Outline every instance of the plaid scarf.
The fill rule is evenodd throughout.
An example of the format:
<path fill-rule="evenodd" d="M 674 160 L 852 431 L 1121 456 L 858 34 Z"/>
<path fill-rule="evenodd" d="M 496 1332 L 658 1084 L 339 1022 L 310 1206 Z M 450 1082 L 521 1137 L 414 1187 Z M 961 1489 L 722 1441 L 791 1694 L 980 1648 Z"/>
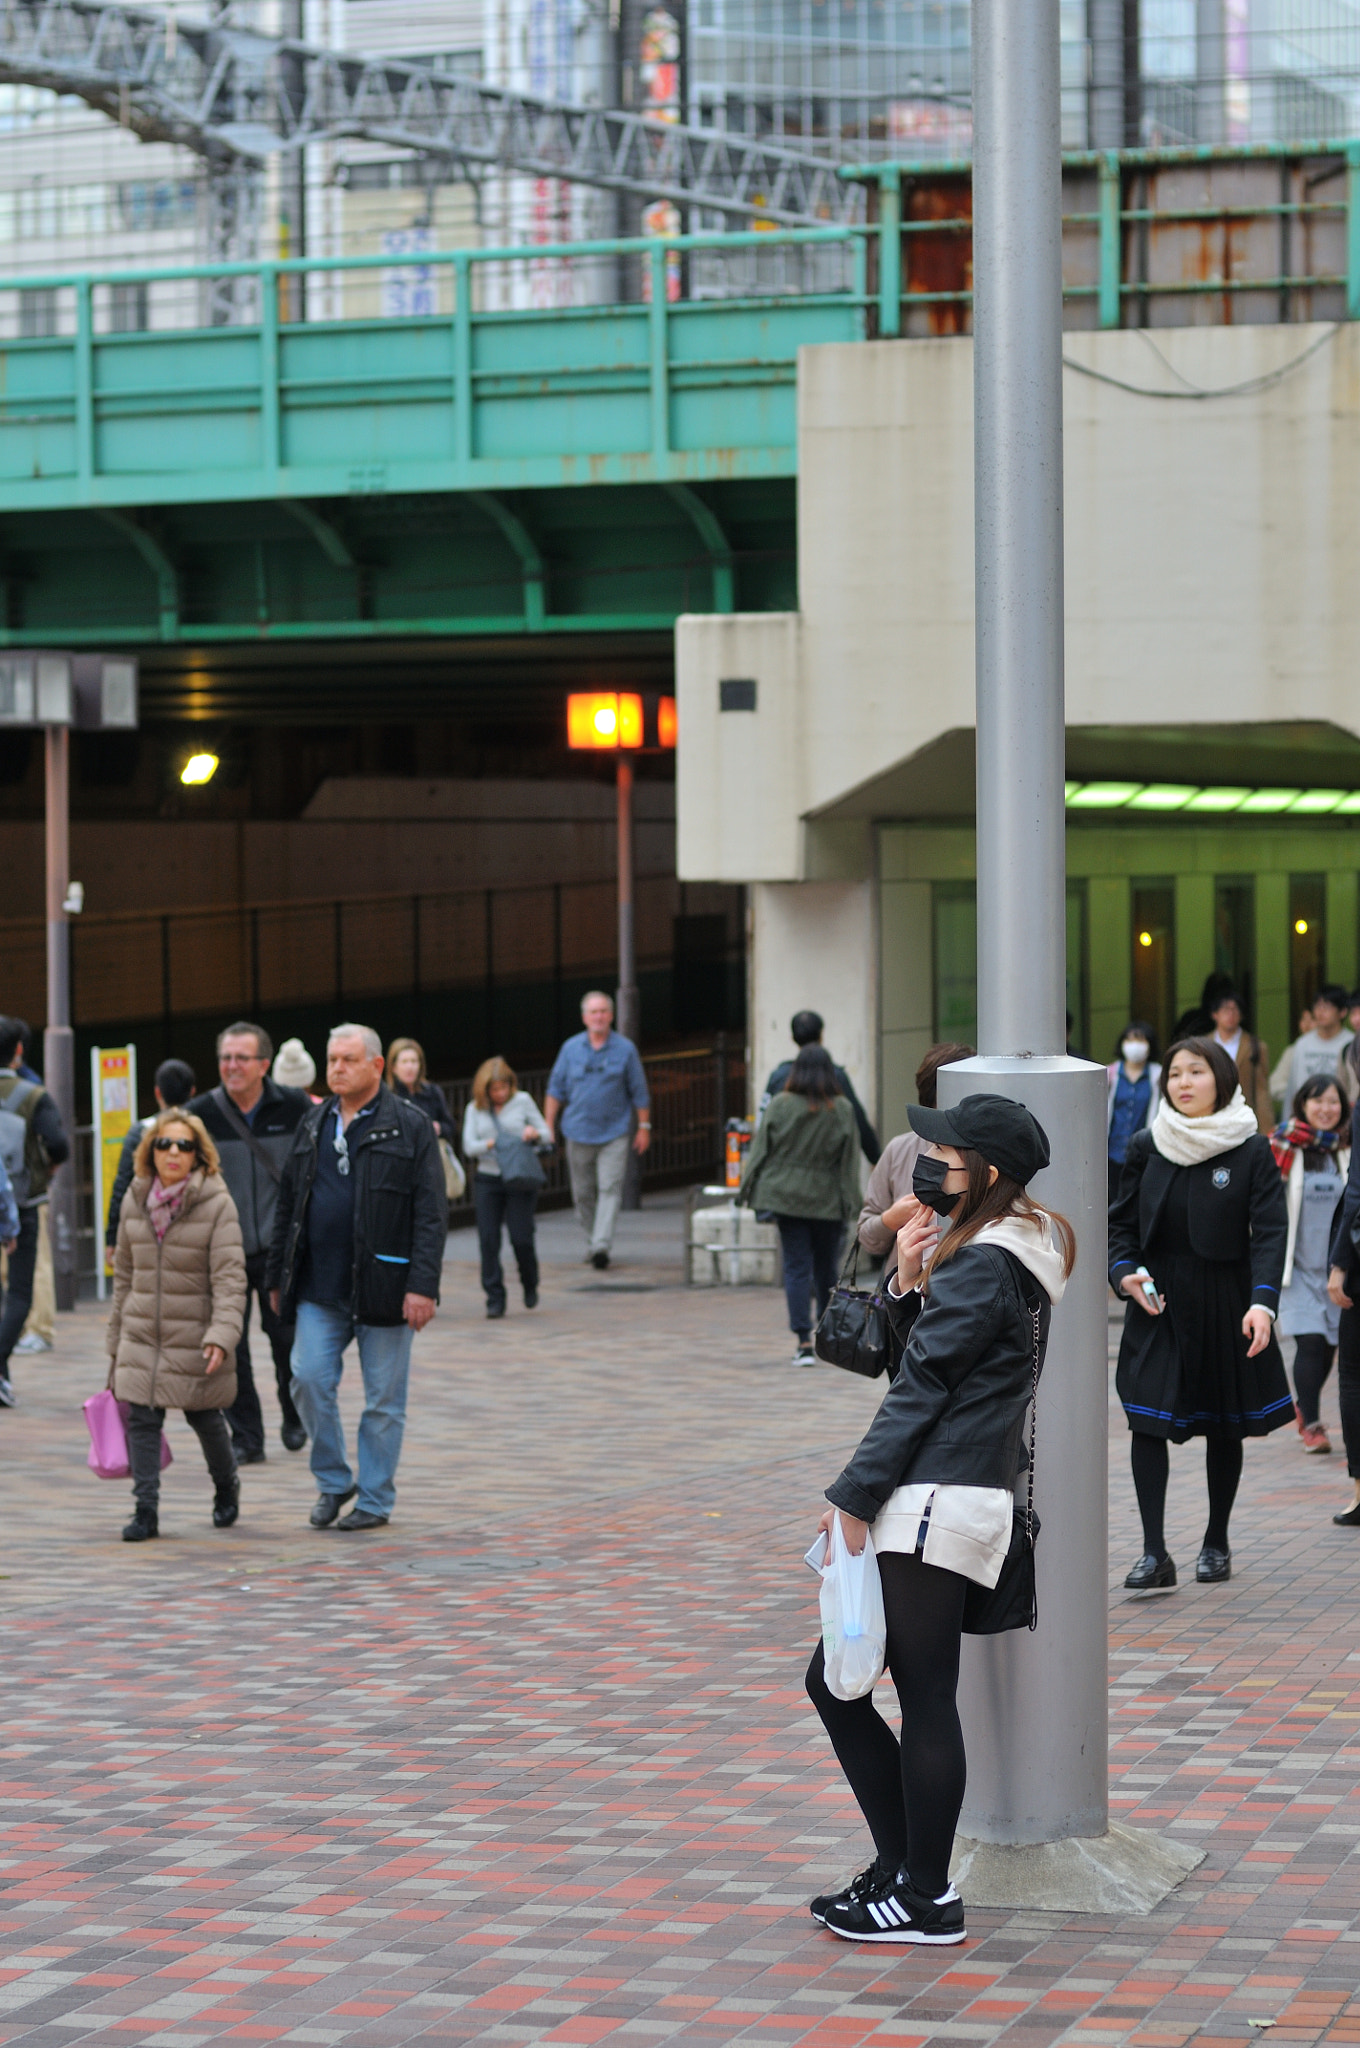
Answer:
<path fill-rule="evenodd" d="M 1336 1150 L 1344 1140 L 1341 1129 L 1325 1131 L 1316 1130 L 1303 1118 L 1282 1121 L 1271 1134 L 1269 1140 L 1274 1157 L 1283 1177 L 1288 1178 L 1295 1152 L 1312 1150 L 1324 1153 Z"/>

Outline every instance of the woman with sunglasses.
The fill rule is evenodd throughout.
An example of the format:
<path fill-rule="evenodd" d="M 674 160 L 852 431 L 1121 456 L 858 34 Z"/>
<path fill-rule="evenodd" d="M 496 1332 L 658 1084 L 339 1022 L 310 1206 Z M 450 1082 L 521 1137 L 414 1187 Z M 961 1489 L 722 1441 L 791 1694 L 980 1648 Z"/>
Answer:
<path fill-rule="evenodd" d="M 226 1414 L 236 1396 L 235 1354 L 246 1306 L 246 1272 L 238 1214 L 219 1170 L 218 1152 L 201 1119 L 179 1108 L 163 1111 L 146 1129 L 137 1150 L 134 1177 L 121 1206 L 114 1260 L 114 1299 L 107 1330 L 111 1385 L 117 1399 L 129 1404 L 128 1435 L 135 1513 L 122 1532 L 127 1543 L 157 1538 L 161 1433 L 166 1409 L 180 1409 L 197 1435 L 215 1488 L 213 1526 L 231 1527 L 239 1514 L 239 1484 Z"/>

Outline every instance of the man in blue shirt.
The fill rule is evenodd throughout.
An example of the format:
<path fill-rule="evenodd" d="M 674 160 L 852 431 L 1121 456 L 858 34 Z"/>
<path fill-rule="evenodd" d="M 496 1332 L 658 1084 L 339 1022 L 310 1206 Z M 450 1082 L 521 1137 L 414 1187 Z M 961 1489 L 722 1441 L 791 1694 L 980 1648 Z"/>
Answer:
<path fill-rule="evenodd" d="M 560 1113 L 575 1206 L 588 1242 L 587 1261 L 598 1269 L 607 1269 L 625 1175 L 634 1110 L 639 1123 L 631 1145 L 640 1156 L 650 1147 L 650 1097 L 636 1045 L 613 1030 L 614 1004 L 606 993 L 591 991 L 582 1000 L 583 1031 L 564 1042 L 554 1063 L 543 1102 L 549 1138 L 555 1138 Z"/>

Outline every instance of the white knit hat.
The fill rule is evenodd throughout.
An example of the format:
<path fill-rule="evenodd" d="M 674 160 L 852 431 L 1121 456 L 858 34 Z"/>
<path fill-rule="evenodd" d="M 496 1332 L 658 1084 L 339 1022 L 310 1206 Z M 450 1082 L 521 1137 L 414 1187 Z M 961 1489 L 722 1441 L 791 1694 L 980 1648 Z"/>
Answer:
<path fill-rule="evenodd" d="M 298 1037 L 285 1040 L 278 1050 L 272 1065 L 272 1077 L 279 1085 L 308 1090 L 316 1078 L 316 1065 Z"/>

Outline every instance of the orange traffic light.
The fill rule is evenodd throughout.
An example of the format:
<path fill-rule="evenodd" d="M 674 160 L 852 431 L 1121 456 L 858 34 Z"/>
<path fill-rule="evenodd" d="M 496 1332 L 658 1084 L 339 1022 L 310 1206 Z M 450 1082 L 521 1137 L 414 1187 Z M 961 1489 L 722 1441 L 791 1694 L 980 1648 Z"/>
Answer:
<path fill-rule="evenodd" d="M 657 742 L 662 749 L 673 749 L 677 747 L 678 731 L 678 720 L 675 697 L 663 696 L 659 700 L 657 711 Z"/>
<path fill-rule="evenodd" d="M 569 695 L 567 706 L 568 745 L 572 749 L 605 750 L 642 748 L 643 740 L 643 710 L 641 697 L 633 694 L 591 693 Z"/>

